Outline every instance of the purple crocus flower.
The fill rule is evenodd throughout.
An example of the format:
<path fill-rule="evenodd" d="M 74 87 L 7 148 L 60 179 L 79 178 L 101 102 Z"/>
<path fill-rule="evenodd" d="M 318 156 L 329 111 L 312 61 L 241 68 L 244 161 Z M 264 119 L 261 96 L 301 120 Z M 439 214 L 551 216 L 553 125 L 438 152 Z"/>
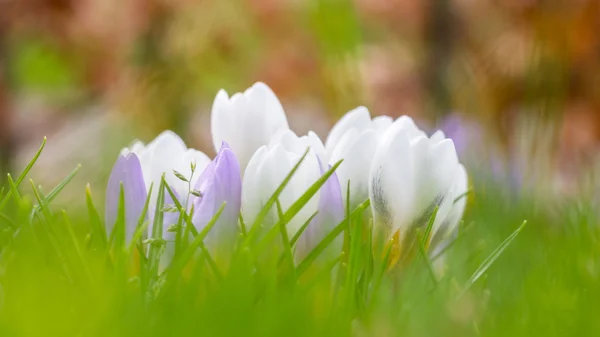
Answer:
<path fill-rule="evenodd" d="M 316 247 L 316 245 L 340 223 L 344 218 L 345 214 L 341 188 L 337 175 L 334 172 L 320 189 L 318 212 L 298 240 L 295 251 L 296 259 L 301 260 Z M 337 253 L 341 252 L 342 244 L 342 239 L 339 235 L 335 242 L 329 246 L 328 251 Z M 323 175 L 323 170 L 320 171 Z"/>
<path fill-rule="evenodd" d="M 199 177 L 194 188 L 202 194 L 194 199 L 194 207 L 193 222 L 199 232 L 203 229 L 213 217 L 224 203 L 226 203 L 225 207 L 218 220 L 210 232 L 207 243 L 211 249 L 216 249 L 217 246 L 233 243 L 238 233 L 238 221 L 241 205 L 241 188 L 242 184 L 239 163 L 235 155 L 227 143 L 223 142 L 218 154 L 215 158 L 206 168 Z"/>
<path fill-rule="evenodd" d="M 122 182 L 123 186 L 125 207 L 125 230 L 127 243 L 131 239 L 135 231 L 147 197 L 147 192 L 140 162 L 137 155 L 131 152 L 120 154 L 111 172 L 107 188 L 106 197 L 106 205 L 105 222 L 109 236 L 112 231 L 117 219 L 120 195 L 120 187 Z"/>

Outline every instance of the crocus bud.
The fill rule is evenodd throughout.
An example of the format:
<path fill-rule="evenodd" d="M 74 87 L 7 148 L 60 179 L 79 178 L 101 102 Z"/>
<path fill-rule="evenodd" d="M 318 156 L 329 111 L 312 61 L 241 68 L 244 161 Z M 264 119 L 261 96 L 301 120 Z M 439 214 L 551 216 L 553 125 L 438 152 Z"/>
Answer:
<path fill-rule="evenodd" d="M 153 220 L 156 212 L 156 203 L 158 191 L 163 174 L 167 183 L 173 191 L 179 202 L 183 205 L 187 204 L 190 183 L 194 187 L 200 174 L 211 161 L 203 152 L 188 148 L 178 135 L 170 131 L 165 131 L 147 145 L 137 141 L 129 148 L 123 149 L 111 175 L 107 190 L 107 226 L 113 225 L 115 221 L 108 221 L 115 218 L 117 210 L 114 205 L 118 205 L 118 194 L 120 182 L 123 182 L 127 205 L 127 196 L 131 194 L 140 195 L 141 185 L 147 192 L 152 184 L 153 190 L 150 198 L 147 215 L 150 223 L 147 233 L 152 233 Z M 163 230 L 165 236 L 171 235 L 166 231 L 170 225 L 177 223 L 179 213 L 164 213 Z M 145 191 L 141 207 L 137 204 L 139 197 L 136 197 L 136 204 L 132 206 L 126 205 L 127 215 L 131 212 L 141 213 L 147 195 Z M 170 195 L 165 190 L 165 205 L 169 205 L 174 203 Z M 135 218 L 135 224 L 128 224 L 128 231 L 134 232 L 137 222 Z M 135 172 L 135 183 L 131 175 L 125 176 L 125 172 Z M 195 170 L 192 176 L 192 162 Z M 180 178 L 185 178 L 189 183 Z M 130 192 L 133 188 L 136 192 Z"/>
<path fill-rule="evenodd" d="M 238 221 L 241 205 L 241 193 L 242 185 L 239 164 L 233 152 L 227 144 L 224 142 L 216 158 L 207 167 L 198 178 L 195 188 L 201 195 L 194 198 L 194 206 L 193 223 L 200 232 L 214 216 L 225 202 L 225 207 L 219 218 L 212 229 L 206 241 L 213 249 L 222 246 L 231 249 L 231 245 L 235 240 L 239 232 Z"/>
<path fill-rule="evenodd" d="M 263 83 L 258 82 L 243 93 L 237 93 L 230 97 L 224 90 L 219 91 L 213 103 L 211 115 L 211 127 L 213 142 L 217 152 L 224 141 L 228 143 L 240 163 L 241 171 L 245 169 L 253 154 L 263 145 L 267 145 L 274 134 L 281 129 L 289 129 L 287 119 L 282 106 L 277 97 L 269 87 Z"/>
<path fill-rule="evenodd" d="M 368 199 L 368 178 L 372 159 L 382 135 L 392 122 L 391 118 L 387 116 L 382 116 L 371 119 L 369 111 L 364 107 L 359 107 L 345 114 L 332 129 L 327 139 L 325 147 L 329 159 L 329 163 L 333 165 L 340 160 L 344 160 L 336 172 L 340 182 L 344 204 L 346 204 L 348 182 L 350 182 L 350 205 L 351 209 Z"/>
<path fill-rule="evenodd" d="M 135 231 L 147 197 L 147 192 L 139 159 L 135 153 L 123 153 L 119 155 L 110 175 L 106 193 L 106 201 L 105 222 L 109 236 L 117 220 L 121 185 L 123 185 L 125 214 L 125 232 L 127 243 L 131 239 Z"/>

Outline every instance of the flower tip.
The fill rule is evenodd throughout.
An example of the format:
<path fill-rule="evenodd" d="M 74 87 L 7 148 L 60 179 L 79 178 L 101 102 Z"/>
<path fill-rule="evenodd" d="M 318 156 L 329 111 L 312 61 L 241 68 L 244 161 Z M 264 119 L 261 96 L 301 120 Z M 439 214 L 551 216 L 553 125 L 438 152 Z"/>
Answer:
<path fill-rule="evenodd" d="M 225 101 L 229 100 L 229 96 L 225 89 L 220 89 L 215 97 L 215 98 L 214 102 L 216 103 L 221 101 Z"/>

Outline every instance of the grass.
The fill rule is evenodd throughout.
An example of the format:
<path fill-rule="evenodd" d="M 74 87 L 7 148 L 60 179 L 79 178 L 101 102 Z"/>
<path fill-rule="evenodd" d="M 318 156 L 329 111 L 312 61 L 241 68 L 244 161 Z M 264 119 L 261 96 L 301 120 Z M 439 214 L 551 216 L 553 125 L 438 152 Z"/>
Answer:
<path fill-rule="evenodd" d="M 295 260 L 291 251 L 298 238 L 290 238 L 283 229 L 300 204 L 285 212 L 279 209 L 279 220 L 270 228 L 250 227 L 242 233 L 228 262 L 214 255 L 202 244 L 219 214 L 199 233 L 191 229 L 189 243 L 181 239 L 171 267 L 161 270 L 159 260 L 164 246 L 156 225 L 151 240 L 144 240 L 139 233 L 149 224 L 140 220 L 133 244 L 123 243 L 123 213 L 118 217 L 115 236 L 106 236 L 103 223 L 93 202 L 102 194 L 93 195 L 88 187 L 81 196 L 87 200 L 87 209 L 57 209 L 51 201 L 71 179 L 76 170 L 47 195 L 36 184 L 26 184 L 25 179 L 33 162 L 16 180 L 10 178 L 0 197 L 0 334 L 6 336 L 300 336 L 588 336 L 600 328 L 597 317 L 600 307 L 600 253 L 597 211 L 590 206 L 559 201 L 551 205 L 541 205 L 534 199 L 506 193 L 488 181 L 474 181 L 467 213 L 456 239 L 442 258 L 432 259 L 426 256 L 429 228 L 418 239 L 416 259 L 390 268 L 389 253 L 379 254 L 369 229 L 368 201 L 354 210 L 301 261 Z M 333 255 L 322 254 L 336 237 L 344 237 L 344 251 Z M 189 217 L 182 216 L 180 229 L 189 223 Z M 279 206 L 276 193 L 269 204 L 273 207 Z M 313 188 L 304 197 L 310 199 Z"/>

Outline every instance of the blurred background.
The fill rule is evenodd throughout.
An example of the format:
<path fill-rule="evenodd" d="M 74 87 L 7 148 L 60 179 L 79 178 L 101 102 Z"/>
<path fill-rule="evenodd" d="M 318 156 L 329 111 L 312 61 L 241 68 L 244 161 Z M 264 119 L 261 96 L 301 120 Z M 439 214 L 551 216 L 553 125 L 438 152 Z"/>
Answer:
<path fill-rule="evenodd" d="M 300 135 L 313 128 L 323 139 L 336 119 L 359 104 L 367 106 L 372 114 L 411 115 L 426 129 L 441 128 L 455 140 L 459 155 L 473 173 L 497 178 L 514 190 L 533 192 L 540 196 L 599 196 L 595 177 L 600 175 L 600 34 L 600 2 L 593 0 L 225 0 L 0 0 L 0 172 L 18 172 L 34 154 L 44 135 L 49 142 L 33 174 L 41 185 L 55 185 L 78 163 L 83 164 L 81 181 L 97 184 L 100 192 L 120 148 L 137 138 L 148 141 L 166 128 L 180 133 L 189 145 L 214 154 L 210 138 L 210 106 L 220 87 L 231 93 L 244 90 L 257 80 L 269 84 L 281 99 L 293 129 Z M 77 197 L 81 201 L 82 185 L 74 183 Z"/>

